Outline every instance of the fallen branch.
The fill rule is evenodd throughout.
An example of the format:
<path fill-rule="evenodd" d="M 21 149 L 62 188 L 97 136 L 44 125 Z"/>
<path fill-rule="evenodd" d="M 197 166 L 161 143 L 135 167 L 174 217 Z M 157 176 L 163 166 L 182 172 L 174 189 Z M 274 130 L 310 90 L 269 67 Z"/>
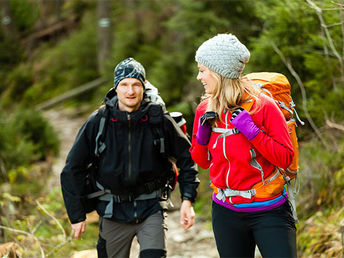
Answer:
<path fill-rule="evenodd" d="M 330 128 L 334 128 L 339 130 L 344 131 L 344 126 L 340 124 L 335 123 L 327 119 L 326 121 L 326 125 L 330 127 Z"/>
<path fill-rule="evenodd" d="M 66 233 L 64 229 L 58 220 L 52 215 L 42 206 L 38 200 L 36 200 L 36 203 L 42 211 L 46 214 L 51 218 L 53 219 L 55 223 L 56 223 L 61 230 L 63 234 L 64 238 L 65 241 L 66 239 Z"/>
<path fill-rule="evenodd" d="M 40 104 L 35 107 L 40 110 L 44 110 L 52 107 L 66 100 L 76 96 L 80 94 L 95 88 L 107 82 L 108 80 L 104 78 L 99 78 L 95 80 L 80 86 L 69 91 L 61 95 Z"/>
<path fill-rule="evenodd" d="M 5 243 L 0 243 L 0 257 L 6 258 L 4 257 L 13 258 L 17 258 L 21 257 L 17 251 L 18 244 L 14 242 L 9 242 Z"/>
<path fill-rule="evenodd" d="M 45 258 L 44 250 L 43 249 L 40 243 L 40 242 L 37 237 L 32 234 L 25 231 L 15 229 L 0 225 L 0 228 L 10 231 L 15 233 L 22 234 L 26 235 L 34 239 L 39 247 L 41 253 L 41 257 L 44 258 Z"/>
<path fill-rule="evenodd" d="M 43 38 L 47 37 L 51 37 L 65 31 L 69 31 L 71 29 L 76 27 L 77 25 L 77 19 L 73 18 L 71 19 L 58 22 L 57 22 L 39 30 L 32 33 L 23 39 L 22 40 L 23 44 L 27 44 L 28 42 L 40 40 Z"/>
<path fill-rule="evenodd" d="M 72 238 L 72 236 L 74 232 L 72 230 L 70 236 L 61 243 L 54 247 L 46 256 L 46 257 L 50 257 L 50 255 L 54 254 L 57 250 L 61 248 L 65 245 L 69 243 L 70 243 L 70 242 Z"/>

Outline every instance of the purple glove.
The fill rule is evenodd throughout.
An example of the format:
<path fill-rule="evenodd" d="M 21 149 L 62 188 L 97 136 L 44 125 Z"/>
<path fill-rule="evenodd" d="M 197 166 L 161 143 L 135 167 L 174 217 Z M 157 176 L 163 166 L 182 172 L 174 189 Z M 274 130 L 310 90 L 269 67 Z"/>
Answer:
<path fill-rule="evenodd" d="M 249 113 L 244 109 L 240 107 L 235 109 L 232 113 L 231 123 L 249 140 L 251 140 L 255 138 L 258 134 L 260 130 L 259 129 L 255 124 L 252 119 Z"/>
<path fill-rule="evenodd" d="M 196 140 L 198 144 L 203 145 L 207 145 L 209 142 L 212 129 L 212 128 L 209 122 L 214 119 L 216 119 L 218 118 L 218 114 L 215 112 L 209 111 L 200 117 L 198 131 L 196 135 Z"/>

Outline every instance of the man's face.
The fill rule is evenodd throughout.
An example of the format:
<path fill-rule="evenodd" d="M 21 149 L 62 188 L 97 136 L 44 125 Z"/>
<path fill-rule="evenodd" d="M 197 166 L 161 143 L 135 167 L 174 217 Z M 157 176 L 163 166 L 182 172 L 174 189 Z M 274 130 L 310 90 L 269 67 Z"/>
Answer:
<path fill-rule="evenodd" d="M 121 80 L 117 86 L 116 91 L 118 99 L 118 106 L 121 111 L 125 111 L 130 112 L 136 111 L 140 106 L 141 102 L 143 98 L 144 88 L 140 80 L 139 80 L 135 78 L 126 78 L 122 80 Z"/>

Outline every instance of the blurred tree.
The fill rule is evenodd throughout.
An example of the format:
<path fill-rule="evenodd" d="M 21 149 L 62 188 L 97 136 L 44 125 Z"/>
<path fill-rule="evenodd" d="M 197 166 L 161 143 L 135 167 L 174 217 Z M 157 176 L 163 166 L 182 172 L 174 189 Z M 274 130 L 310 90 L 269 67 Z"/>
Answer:
<path fill-rule="evenodd" d="M 14 26 L 12 14 L 10 4 L 10 0 L 2 0 L 1 5 L 1 18 L 2 30 L 5 36 L 8 37 L 18 37 L 18 32 L 15 26 Z"/>
<path fill-rule="evenodd" d="M 56 0 L 52 1 L 40 0 L 36 0 L 37 3 L 40 7 L 40 16 L 38 22 L 37 20 L 36 28 L 43 28 L 48 26 L 52 24 L 53 23 L 59 22 L 62 18 L 62 7 L 65 1 L 66 0 Z"/>
<path fill-rule="evenodd" d="M 109 58 L 111 52 L 112 36 L 112 29 L 110 16 L 111 14 L 111 1 L 105 0 L 98 0 L 98 39 L 97 37 L 98 45 L 98 72 L 101 74 L 105 72 L 105 64 L 106 60 Z"/>

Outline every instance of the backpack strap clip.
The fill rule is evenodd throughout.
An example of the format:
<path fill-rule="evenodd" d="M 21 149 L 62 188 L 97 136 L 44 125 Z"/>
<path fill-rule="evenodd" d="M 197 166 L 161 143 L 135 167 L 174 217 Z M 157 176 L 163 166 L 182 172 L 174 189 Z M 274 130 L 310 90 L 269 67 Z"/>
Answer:
<path fill-rule="evenodd" d="M 220 134 L 217 138 L 214 144 L 213 148 L 215 148 L 217 144 L 217 142 L 220 138 L 229 136 L 230 135 L 238 134 L 240 133 L 238 129 L 236 128 L 228 129 L 224 128 L 220 128 L 214 127 L 216 128 L 212 128 L 212 131 L 216 133 L 220 133 Z"/>
<path fill-rule="evenodd" d="M 253 188 L 249 190 L 234 190 L 229 188 L 223 189 L 218 188 L 218 192 L 216 196 L 216 198 L 225 202 L 226 198 L 227 197 L 240 196 L 247 199 L 251 199 L 256 193 L 256 189 Z"/>
<path fill-rule="evenodd" d="M 165 138 L 161 137 L 158 139 L 154 139 L 154 146 L 160 146 L 160 153 L 163 153 L 161 154 L 165 153 L 165 146 L 164 139 Z M 157 129 L 156 131 L 158 131 Z"/>

